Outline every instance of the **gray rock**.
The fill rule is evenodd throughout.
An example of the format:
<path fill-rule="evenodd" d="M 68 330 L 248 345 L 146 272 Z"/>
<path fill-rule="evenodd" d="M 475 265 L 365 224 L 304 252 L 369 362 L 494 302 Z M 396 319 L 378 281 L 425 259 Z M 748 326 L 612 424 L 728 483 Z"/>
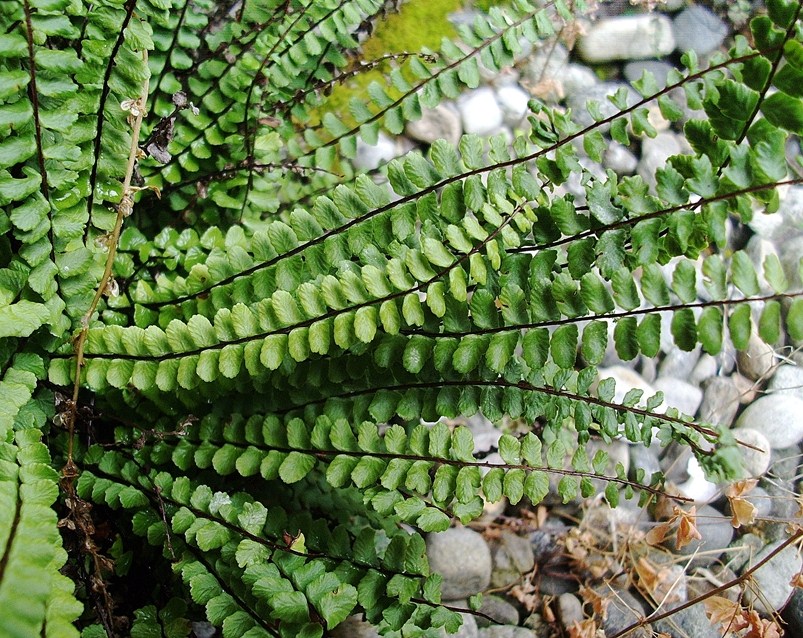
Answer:
<path fill-rule="evenodd" d="M 761 294 L 770 294 L 774 292 L 773 288 L 764 276 L 764 264 L 766 259 L 773 256 L 779 259 L 780 256 L 773 243 L 757 235 L 753 235 L 749 240 L 745 248 L 745 252 L 750 258 L 756 271 L 759 286 Z"/>
<path fill-rule="evenodd" d="M 561 74 L 560 77 L 564 93 L 570 95 L 588 90 L 596 85 L 600 82 L 599 78 L 587 67 L 580 64 L 572 63 L 567 65 Z"/>
<path fill-rule="evenodd" d="M 362 620 L 356 615 L 348 618 L 334 629 L 331 633 L 332 638 L 379 638 L 380 635 L 375 628 L 369 623 Z"/>
<path fill-rule="evenodd" d="M 440 632 L 441 638 L 448 638 L 452 637 L 457 638 L 478 638 L 479 632 L 478 626 L 474 615 L 469 613 L 461 613 L 463 622 L 460 628 L 456 634 L 448 634 L 444 628 L 441 628 Z"/>
<path fill-rule="evenodd" d="M 211 623 L 204 621 L 197 622 L 192 622 L 192 629 L 194 633 L 197 638 L 212 638 L 217 634 L 217 630 Z"/>
<path fill-rule="evenodd" d="M 756 508 L 755 515 L 757 519 L 764 518 L 771 515 L 773 504 L 773 500 L 765 489 L 759 486 L 756 486 L 746 495 L 747 499 Z"/>
<path fill-rule="evenodd" d="M 357 142 L 357 153 L 354 163 L 355 167 L 362 170 L 369 171 L 373 170 L 395 158 L 402 154 L 402 150 L 396 140 L 392 139 L 380 131 L 376 145 L 368 145 L 359 138 Z"/>
<path fill-rule="evenodd" d="M 798 574 L 803 566 L 803 558 L 794 546 L 788 546 L 771 558 L 760 568 L 752 574 L 752 582 L 745 591 L 745 602 L 752 605 L 760 612 L 770 614 L 777 610 L 781 610 L 793 593 L 794 589 L 790 583 L 794 576 Z M 759 563 L 776 551 L 783 541 L 778 541 L 765 547 L 745 566 L 744 571 L 750 567 Z"/>
<path fill-rule="evenodd" d="M 671 53 L 675 48 L 675 39 L 673 35 L 672 24 L 668 18 L 659 14 L 647 14 L 636 16 L 625 16 L 602 20 L 594 25 L 578 41 L 577 52 L 585 62 L 596 64 L 618 60 L 630 60 L 660 57 Z"/>
<path fill-rule="evenodd" d="M 533 548 L 529 540 L 507 531 L 503 531 L 498 539 L 493 540 L 491 547 L 491 552 L 493 563 L 493 569 L 491 579 L 492 587 L 504 587 L 520 580 L 522 574 L 531 571 L 535 564 Z"/>
<path fill-rule="evenodd" d="M 462 131 L 462 126 L 459 112 L 451 105 L 443 103 L 432 109 L 427 109 L 422 112 L 422 117 L 417 121 L 408 123 L 405 130 L 409 138 L 429 144 L 438 139 L 443 139 L 454 145 L 458 144 Z"/>
<path fill-rule="evenodd" d="M 696 604 L 673 614 L 669 617 L 655 623 L 654 627 L 657 632 L 662 632 L 674 638 L 721 638 L 721 632 L 713 625 L 706 615 L 704 605 Z"/>
<path fill-rule="evenodd" d="M 784 364 L 778 367 L 770 380 L 766 392 L 776 394 L 784 394 L 803 399 L 803 367 L 799 365 Z"/>
<path fill-rule="evenodd" d="M 672 377 L 684 380 L 688 379 L 700 358 L 701 351 L 699 347 L 691 351 L 684 351 L 676 347 L 672 347 L 667 351 L 666 355 L 659 366 L 659 376 L 664 377 Z"/>
<path fill-rule="evenodd" d="M 716 588 L 727 583 L 736 581 L 738 577 L 736 573 L 728 567 L 720 565 L 714 565 L 709 568 L 704 568 L 695 570 L 688 582 L 688 595 L 690 599 L 697 598 L 706 594 Z M 734 601 L 738 600 L 740 596 L 740 589 L 737 583 L 722 592 L 719 595 Z"/>
<path fill-rule="evenodd" d="M 707 380 L 713 377 L 717 374 L 718 366 L 716 358 L 707 353 L 703 353 L 688 378 L 690 383 L 694 385 L 700 386 Z"/>
<path fill-rule="evenodd" d="M 710 565 L 717 560 L 722 553 L 729 545 L 733 537 L 733 528 L 729 518 L 724 516 L 720 511 L 709 505 L 702 505 L 696 509 L 696 526 L 702 538 L 701 540 L 693 540 L 679 550 L 674 549 L 674 540 L 670 542 L 675 552 L 684 556 L 690 556 L 696 553 L 695 557 L 691 560 L 691 565 L 695 567 Z"/>
<path fill-rule="evenodd" d="M 703 398 L 703 391 L 697 387 L 680 379 L 673 377 L 659 377 L 652 384 L 656 391 L 660 391 L 664 393 L 666 406 L 675 407 L 682 413 L 691 416 L 695 416 Z"/>
<path fill-rule="evenodd" d="M 683 152 L 683 146 L 678 136 L 670 132 L 657 133 L 655 138 L 646 138 L 642 140 L 642 154 L 637 172 L 654 191 L 656 183 L 655 173 L 658 169 L 666 166 L 668 158 Z"/>
<path fill-rule="evenodd" d="M 752 533 L 742 535 L 733 543 L 726 554 L 727 563 L 727 567 L 739 574 L 743 567 L 750 561 L 755 565 L 755 557 L 765 545 L 764 540 L 760 537 Z"/>
<path fill-rule="evenodd" d="M 764 434 L 772 448 L 785 448 L 800 443 L 803 439 L 803 400 L 794 396 L 781 394 L 774 394 L 759 398 L 745 409 L 736 421 L 736 428 L 752 428 Z"/>
<path fill-rule="evenodd" d="M 632 83 L 641 79 L 642 75 L 646 71 L 652 74 L 659 88 L 663 88 L 666 86 L 669 73 L 674 67 L 667 62 L 659 60 L 644 60 L 628 62 L 624 67 L 623 72 L 626 79 Z"/>
<path fill-rule="evenodd" d="M 561 548 L 557 541 L 556 535 L 548 531 L 540 530 L 531 532 L 529 539 L 533 552 L 535 562 L 541 565 L 551 560 L 561 554 Z"/>
<path fill-rule="evenodd" d="M 503 123 L 503 112 L 495 97 L 493 90 L 487 87 L 483 87 L 464 93 L 458 100 L 457 105 L 465 132 L 480 135 L 488 135 L 496 132 Z"/>
<path fill-rule="evenodd" d="M 762 380 L 769 376 L 777 362 L 774 349 L 772 346 L 766 343 L 754 332 L 752 332 L 746 350 L 737 352 L 737 365 L 740 373 L 752 380 Z"/>
<path fill-rule="evenodd" d="M 533 638 L 533 631 L 526 628 L 510 625 L 497 625 L 479 629 L 478 636 L 480 638 Z"/>
<path fill-rule="evenodd" d="M 639 468 L 644 469 L 645 475 L 645 479 L 649 482 L 651 475 L 661 470 L 658 455 L 660 452 L 660 447 L 654 446 L 647 447 L 639 444 L 635 444 L 629 447 L 630 457 L 630 464 L 634 471 Z"/>
<path fill-rule="evenodd" d="M 452 528 L 443 532 L 430 534 L 427 538 L 427 554 L 432 572 L 440 573 L 443 578 L 442 592 L 444 600 L 455 600 L 471 596 L 487 588 L 490 583 L 492 566 L 490 549 L 480 534 L 468 528 Z"/>
<path fill-rule="evenodd" d="M 770 444 L 764 435 L 760 432 L 754 429 L 748 428 L 739 428 L 734 434 L 739 442 L 754 446 L 762 451 L 744 447 L 739 447 L 742 459 L 744 472 L 743 476 L 747 478 L 755 478 L 763 476 L 769 467 L 771 458 L 770 453 Z"/>
<path fill-rule="evenodd" d="M 613 170 L 620 175 L 630 175 L 634 173 L 638 164 L 638 159 L 632 151 L 623 145 L 617 142 L 610 142 L 604 152 L 603 161 L 604 166 Z"/>
<path fill-rule="evenodd" d="M 621 89 L 625 90 L 627 95 L 626 104 L 630 106 L 637 102 L 640 98 L 633 88 L 628 84 L 620 82 L 603 82 L 589 87 L 585 90 L 567 95 L 567 105 L 571 108 L 574 121 L 583 127 L 590 126 L 595 121 L 586 109 L 586 104 L 591 101 L 598 102 L 599 110 L 602 117 L 610 117 L 620 111 L 608 98 Z"/>
<path fill-rule="evenodd" d="M 788 482 L 795 482 L 799 477 L 800 462 L 802 458 L 801 451 L 797 445 L 786 448 L 781 448 L 773 449 L 771 457 L 771 467 L 770 472 L 773 478 Z"/>
<path fill-rule="evenodd" d="M 645 614 L 645 609 L 643 605 L 635 596 L 625 589 L 611 590 L 607 585 L 601 585 L 594 588 L 597 593 L 609 600 L 607 608 L 607 615 L 603 621 L 603 630 L 606 635 L 614 635 L 642 619 Z M 639 638 L 651 638 L 653 634 L 651 625 L 647 624 L 629 633 L 628 637 Z"/>
<path fill-rule="evenodd" d="M 783 241 L 793 235 L 803 235 L 803 187 L 797 185 L 791 187 L 781 195 L 781 204 L 776 214 L 783 218 L 785 235 L 781 238 Z"/>
<path fill-rule="evenodd" d="M 532 630 L 532 638 L 550 638 L 552 635 L 550 625 L 544 621 L 540 613 L 531 613 L 524 621 L 523 625 Z"/>
<path fill-rule="evenodd" d="M 800 290 L 803 285 L 801 281 L 800 266 L 801 259 L 803 256 L 803 236 L 797 236 L 785 242 L 780 253 L 781 263 L 785 273 L 789 286 L 789 290 Z"/>
<path fill-rule="evenodd" d="M 566 593 L 558 596 L 558 607 L 561 621 L 564 627 L 568 627 L 575 623 L 581 622 L 584 617 L 583 610 L 583 606 L 580 600 L 573 594 Z"/>
<path fill-rule="evenodd" d="M 598 373 L 600 379 L 613 378 L 616 385 L 613 403 L 621 403 L 628 391 L 632 389 L 641 389 L 644 393 L 642 398 L 642 402 L 648 398 L 654 396 L 656 392 L 654 388 L 649 384 L 636 372 L 624 366 L 613 366 L 605 368 L 599 368 Z"/>
<path fill-rule="evenodd" d="M 731 377 L 723 376 L 714 376 L 707 379 L 700 384 L 703 390 L 703 399 L 697 415 L 697 422 L 727 427 L 731 425 L 737 412 L 740 408 L 740 387 Z"/>
<path fill-rule="evenodd" d="M 672 24 L 677 47 L 680 52 L 693 50 L 699 55 L 704 55 L 710 53 L 720 47 L 728 33 L 728 27 L 719 17 L 704 7 L 695 5 L 687 8 L 676 16 Z"/>
<path fill-rule="evenodd" d="M 793 595 L 785 609 L 782 617 L 787 624 L 788 636 L 803 636 L 803 589 L 796 589 Z"/>
<path fill-rule="evenodd" d="M 491 595 L 487 595 L 483 597 L 479 611 L 494 619 L 497 624 L 518 625 L 519 621 L 519 613 L 515 606 L 500 596 Z M 475 620 L 479 628 L 490 626 L 491 622 L 485 618 L 478 616 Z"/>
<path fill-rule="evenodd" d="M 557 43 L 553 46 L 549 45 L 536 49 L 527 61 L 522 70 L 522 78 L 528 87 L 533 87 L 545 81 L 552 81 L 559 80 L 569 60 L 568 50 L 561 43 Z"/>
<path fill-rule="evenodd" d="M 529 112 L 528 103 L 530 96 L 522 89 L 516 85 L 505 85 L 496 90 L 496 99 L 502 111 L 505 124 L 512 127 L 516 127 Z"/>

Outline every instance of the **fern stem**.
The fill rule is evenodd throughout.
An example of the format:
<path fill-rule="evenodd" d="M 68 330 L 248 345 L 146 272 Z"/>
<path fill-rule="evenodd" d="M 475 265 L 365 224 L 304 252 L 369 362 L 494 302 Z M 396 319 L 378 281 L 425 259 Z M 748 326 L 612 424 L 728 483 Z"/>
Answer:
<path fill-rule="evenodd" d="M 149 91 L 149 79 L 145 78 L 140 95 L 134 102 L 131 113 L 133 119 L 130 149 L 123 181 L 122 198 L 118 206 L 115 225 L 108 243 L 108 251 L 104 271 L 89 307 L 81 319 L 81 330 L 76 340 L 75 353 L 75 368 L 72 400 L 67 415 L 68 435 L 67 458 L 62 474 L 69 483 L 77 476 L 77 469 L 73 460 L 74 431 L 77 414 L 81 372 L 84 352 L 90 321 L 111 279 L 115 256 L 124 218 L 131 214 L 133 207 L 133 194 L 137 191 L 131 184 L 139 152 L 139 139 Z M 142 54 L 146 67 L 148 54 L 146 49 Z"/>

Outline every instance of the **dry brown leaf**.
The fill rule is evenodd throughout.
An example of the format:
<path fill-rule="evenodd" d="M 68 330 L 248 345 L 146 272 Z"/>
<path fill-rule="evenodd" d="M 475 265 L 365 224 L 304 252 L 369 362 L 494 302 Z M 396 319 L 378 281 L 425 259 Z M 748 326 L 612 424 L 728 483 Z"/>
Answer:
<path fill-rule="evenodd" d="M 760 618 L 759 614 L 755 610 L 751 610 L 747 619 L 749 626 L 749 630 L 742 638 L 781 638 L 783 635 L 775 621 Z"/>
<path fill-rule="evenodd" d="M 731 631 L 738 631 L 748 626 L 747 613 L 738 602 L 719 596 L 712 596 L 704 600 L 704 606 L 707 615 L 712 624 L 717 625 L 724 629 L 728 629 Z"/>
<path fill-rule="evenodd" d="M 592 619 L 585 619 L 581 621 L 575 621 L 572 625 L 567 628 L 569 633 L 569 638 L 595 638 L 597 633 L 597 623 Z"/>
<path fill-rule="evenodd" d="M 694 540 L 701 540 L 702 536 L 696 527 L 696 506 L 692 506 L 687 513 L 678 507 L 674 508 L 679 521 L 679 525 L 676 537 L 676 549 L 679 550 L 690 543 Z"/>
<path fill-rule="evenodd" d="M 728 497 L 732 513 L 731 523 L 734 528 L 738 528 L 743 525 L 751 525 L 755 521 L 756 507 L 748 501 L 742 498 L 734 498 Z"/>
<path fill-rule="evenodd" d="M 755 479 L 746 479 L 735 482 L 726 489 L 726 495 L 733 513 L 731 523 L 734 528 L 738 528 L 742 525 L 749 525 L 753 523 L 755 519 L 756 507 L 744 498 L 759 482 Z"/>
<path fill-rule="evenodd" d="M 584 602 L 585 603 L 591 605 L 594 617 L 604 620 L 607 618 L 607 609 L 611 599 L 584 585 L 580 585 L 579 594 Z"/>
<path fill-rule="evenodd" d="M 651 545 L 657 545 L 661 544 L 671 529 L 674 520 L 670 518 L 670 521 L 658 524 L 647 533 L 645 537 L 646 542 Z"/>
<path fill-rule="evenodd" d="M 799 588 L 803 589 L 803 572 L 800 572 L 791 579 L 790 584 L 793 587 Z"/>

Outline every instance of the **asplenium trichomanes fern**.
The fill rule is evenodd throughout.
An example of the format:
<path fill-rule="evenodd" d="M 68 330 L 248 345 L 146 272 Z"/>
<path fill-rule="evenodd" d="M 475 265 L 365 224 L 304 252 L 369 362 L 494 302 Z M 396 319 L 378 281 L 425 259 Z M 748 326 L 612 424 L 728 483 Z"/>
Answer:
<path fill-rule="evenodd" d="M 382 127 L 394 133 L 441 100 L 479 83 L 481 64 L 493 71 L 511 65 L 524 42 L 549 43 L 582 6 L 519 0 L 461 29 L 462 47 L 446 41 L 440 50 L 363 62 L 386 71 L 388 82 L 354 98 L 348 116 L 324 111 L 327 90 L 360 68 L 358 38 L 389 8 L 378 0 L 252 0 L 216 4 L 205 0 L 5 0 L 0 13 L 0 256 L 0 634 L 8 637 L 98 635 L 188 635 L 188 619 L 205 616 L 228 636 L 319 636 L 357 611 L 390 634 L 456 629 L 460 616 L 439 604 L 439 575 L 428 573 L 422 538 L 399 522 L 428 533 L 479 517 L 485 500 L 543 500 L 554 474 L 561 497 L 590 496 L 610 465 L 604 452 L 588 459 L 588 440 L 623 436 L 636 444 L 675 440 L 691 447 L 712 476 L 733 475 L 738 457 L 732 436 L 674 412 L 652 414 L 661 397 L 615 404 L 610 382 L 594 382 L 610 336 L 621 358 L 658 354 L 662 312 L 672 312 L 671 336 L 679 348 L 719 353 L 724 337 L 745 348 L 754 323 L 765 341 L 803 340 L 803 301 L 774 257 L 763 263 L 764 290 L 748 256 L 724 250 L 727 217 L 743 221 L 778 207 L 778 185 L 801 182 L 801 166 L 785 159 L 786 138 L 803 132 L 803 42 L 798 1 L 771 0 L 750 33 L 701 69 L 692 55 L 661 92 L 648 75 L 636 84 L 644 99 L 633 105 L 617 94 L 618 114 L 604 119 L 588 104 L 595 123 L 583 130 L 567 114 L 532 101 L 531 129 L 513 141 L 464 136 L 456 149 L 443 141 L 390 163 L 371 176 L 352 169 L 358 137 L 371 144 Z M 677 94 L 700 117 L 684 123 L 693 154 L 674 157 L 657 172 L 654 193 L 640 177 L 592 177 L 578 161 L 577 142 L 596 160 L 608 143 L 654 134 L 645 106 L 655 100 L 668 121 L 684 119 Z M 471 432 L 448 421 L 480 411 L 491 420 L 516 419 L 533 426 L 524 437 L 501 436 L 502 465 L 475 459 Z M 635 489 L 646 499 L 660 490 L 661 477 L 627 476 L 617 467 L 604 494 L 612 506 Z M 573 172 L 582 176 L 587 205 L 556 190 Z"/>

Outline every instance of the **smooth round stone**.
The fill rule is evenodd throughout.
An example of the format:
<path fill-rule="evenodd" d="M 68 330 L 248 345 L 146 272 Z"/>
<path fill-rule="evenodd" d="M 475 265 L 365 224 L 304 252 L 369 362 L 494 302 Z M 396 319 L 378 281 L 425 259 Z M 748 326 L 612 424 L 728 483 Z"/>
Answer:
<path fill-rule="evenodd" d="M 362 170 L 369 171 L 373 170 L 399 156 L 402 152 L 397 141 L 380 132 L 375 145 L 369 145 L 358 138 L 357 145 L 357 153 L 354 163 L 355 167 Z"/>
<path fill-rule="evenodd" d="M 673 22 L 673 29 L 678 51 L 682 52 L 693 50 L 699 55 L 704 55 L 712 52 L 722 45 L 728 33 L 728 27 L 718 16 L 702 6 L 695 5 L 689 7 L 676 16 Z"/>
<path fill-rule="evenodd" d="M 692 371 L 689 377 L 689 382 L 695 385 L 699 386 L 709 379 L 714 377 L 717 373 L 718 369 L 718 364 L 716 358 L 707 353 L 704 353 Z"/>
<path fill-rule="evenodd" d="M 802 284 L 800 272 L 800 262 L 803 255 L 803 236 L 797 236 L 785 242 L 780 253 L 781 263 L 791 290 L 800 288 Z"/>
<path fill-rule="evenodd" d="M 515 606 L 500 596 L 492 595 L 483 596 L 479 611 L 484 614 L 493 618 L 496 623 L 503 624 L 517 625 L 519 622 L 519 613 Z M 491 625 L 490 621 L 485 618 L 478 616 L 476 620 L 479 627 L 486 627 Z"/>
<path fill-rule="evenodd" d="M 673 613 L 671 617 L 656 622 L 654 626 L 656 631 L 668 636 L 679 636 L 699 638 L 721 638 L 722 634 L 717 627 L 713 625 L 707 616 L 703 605 L 697 604 Z"/>
<path fill-rule="evenodd" d="M 745 248 L 745 252 L 750 258 L 756 271 L 760 289 L 762 294 L 770 294 L 774 292 L 773 288 L 767 281 L 764 275 L 764 264 L 766 259 L 774 257 L 780 262 L 780 256 L 773 242 L 754 234 L 749 240 Z"/>
<path fill-rule="evenodd" d="M 567 94 L 567 104 L 572 111 L 572 115 L 575 122 L 584 127 L 592 125 L 595 121 L 587 110 L 586 106 L 588 102 L 593 101 L 597 103 L 600 114 L 604 117 L 611 117 L 620 111 L 608 98 L 618 92 L 621 88 L 627 92 L 626 105 L 631 106 L 641 98 L 629 84 L 621 82 L 603 82 L 589 87 L 583 91 Z"/>
<path fill-rule="evenodd" d="M 490 583 L 492 567 L 491 551 L 483 538 L 479 533 L 467 528 L 451 528 L 443 532 L 429 534 L 426 541 L 428 558 L 432 572 L 441 574 L 443 578 L 442 593 L 444 600 L 455 600 L 469 597 L 487 588 Z"/>
<path fill-rule="evenodd" d="M 348 618 L 334 629 L 331 633 L 332 638 L 379 638 L 380 634 L 377 632 L 376 628 L 369 623 L 362 620 L 356 615 Z"/>
<path fill-rule="evenodd" d="M 773 394 L 781 394 L 794 396 L 803 400 L 803 367 L 798 365 L 793 365 L 785 364 L 778 367 L 770 380 L 766 392 Z"/>
<path fill-rule="evenodd" d="M 660 365 L 658 370 L 661 377 L 672 377 L 680 379 L 688 379 L 700 358 L 701 351 L 699 347 L 691 351 L 685 351 L 675 347 L 668 349 L 667 353 Z"/>
<path fill-rule="evenodd" d="M 580 57 L 588 63 L 596 64 L 618 60 L 630 60 L 660 57 L 671 53 L 676 45 L 671 22 L 668 18 L 659 14 L 648 14 L 636 16 L 625 16 L 602 20 L 591 27 L 586 34 L 579 39 L 577 50 Z"/>
<path fill-rule="evenodd" d="M 741 454 L 745 478 L 756 478 L 764 475 L 769 467 L 771 458 L 770 451 L 770 445 L 765 436 L 760 432 L 754 429 L 748 428 L 740 428 L 734 433 L 738 441 L 758 448 L 763 451 L 755 450 L 747 447 L 739 446 L 739 450 Z"/>
<path fill-rule="evenodd" d="M 424 110 L 420 119 L 414 122 L 408 123 L 405 130 L 407 135 L 412 139 L 429 144 L 438 139 L 443 139 L 454 145 L 458 144 L 462 131 L 460 115 L 454 107 L 443 103 L 432 109 Z"/>
<path fill-rule="evenodd" d="M 629 591 L 625 589 L 612 590 L 609 585 L 599 585 L 593 588 L 598 594 L 608 600 L 607 614 L 603 621 L 602 628 L 606 635 L 614 635 L 642 619 L 645 611 L 643 604 Z M 627 635 L 633 638 L 649 638 L 653 636 L 652 628 L 648 623 Z"/>
<path fill-rule="evenodd" d="M 673 377 L 660 377 L 652 383 L 655 390 L 663 392 L 667 406 L 676 408 L 683 414 L 694 416 L 697 412 L 703 398 L 703 391 L 699 388 L 683 380 Z"/>
<path fill-rule="evenodd" d="M 655 395 L 656 391 L 653 386 L 649 384 L 636 372 L 624 366 L 617 365 L 599 369 L 598 374 L 600 379 L 613 378 L 616 385 L 613 399 L 613 403 L 621 403 L 627 393 L 632 389 L 640 389 L 644 392 L 642 401 Z"/>
<path fill-rule="evenodd" d="M 781 204 L 776 214 L 783 218 L 784 224 L 784 238 L 788 238 L 792 235 L 803 235 L 803 187 L 799 186 L 791 186 L 782 196 L 781 200 Z"/>
<path fill-rule="evenodd" d="M 461 116 L 464 131 L 471 134 L 486 135 L 493 133 L 503 124 L 503 111 L 496 99 L 493 90 L 487 87 L 483 87 L 465 93 L 458 99 L 457 106 Z"/>
<path fill-rule="evenodd" d="M 522 89 L 516 85 L 507 85 L 499 88 L 496 93 L 497 99 L 503 113 L 505 123 L 511 126 L 517 126 L 527 114 L 529 112 L 528 103 L 531 97 Z"/>
<path fill-rule="evenodd" d="M 603 159 L 604 166 L 613 170 L 620 175 L 629 175 L 634 173 L 638 164 L 638 159 L 635 154 L 622 144 L 615 142 L 611 142 L 604 152 Z"/>
<path fill-rule="evenodd" d="M 701 540 L 693 540 L 679 550 L 674 550 L 674 539 L 667 544 L 677 553 L 686 557 L 696 554 L 690 563 L 694 567 L 705 566 L 714 563 L 731 542 L 734 532 L 729 517 L 724 516 L 720 511 L 709 505 L 698 506 L 696 512 L 696 526 L 702 537 Z"/>
<path fill-rule="evenodd" d="M 681 495 L 691 499 L 698 503 L 709 503 L 719 492 L 719 487 L 714 483 L 708 481 L 703 470 L 694 456 L 690 456 L 687 465 L 688 480 L 677 486 Z"/>
<path fill-rule="evenodd" d="M 632 83 L 641 79 L 642 75 L 646 71 L 652 74 L 659 88 L 663 88 L 666 86 L 669 73 L 674 67 L 670 64 L 666 62 L 658 60 L 642 60 L 629 62 L 624 66 L 623 73 L 626 79 Z"/>
<path fill-rule="evenodd" d="M 558 607 L 561 621 L 564 627 L 568 627 L 575 623 L 579 623 L 584 619 L 583 606 L 580 600 L 574 594 L 561 594 L 558 598 Z"/>
<path fill-rule="evenodd" d="M 769 376 L 777 362 L 774 349 L 772 346 L 764 342 L 756 333 L 752 333 L 746 349 L 737 353 L 737 365 L 741 374 L 752 380 L 761 380 Z"/>
<path fill-rule="evenodd" d="M 751 428 L 759 431 L 765 436 L 772 448 L 786 448 L 800 443 L 803 439 L 803 400 L 794 396 L 781 394 L 774 394 L 759 398 L 745 409 L 736 421 L 736 428 Z M 733 432 L 738 436 L 738 430 Z"/>
<path fill-rule="evenodd" d="M 666 166 L 668 158 L 682 153 L 683 147 L 679 138 L 676 134 L 669 132 L 658 133 L 655 138 L 645 138 L 642 142 L 642 155 L 637 172 L 654 191 L 656 183 L 655 174 L 657 170 Z"/>
<path fill-rule="evenodd" d="M 496 625 L 480 629 L 478 633 L 479 638 L 533 638 L 533 632 L 529 629 L 517 626 L 509 625 Z"/>
<path fill-rule="evenodd" d="M 491 552 L 493 564 L 491 583 L 494 587 L 504 587 L 516 582 L 521 578 L 521 574 L 532 570 L 535 563 L 533 548 L 529 540 L 504 530 L 498 539 L 494 540 L 491 546 Z"/>
<path fill-rule="evenodd" d="M 790 582 L 800 571 L 803 566 L 803 558 L 792 544 L 775 555 L 752 575 L 752 582 L 745 591 L 745 603 L 752 606 L 759 612 L 769 614 L 782 609 L 793 593 L 794 589 Z M 757 564 L 770 555 L 784 542 L 778 541 L 765 547 L 755 555 L 754 560 L 748 562 L 744 569 Z"/>

